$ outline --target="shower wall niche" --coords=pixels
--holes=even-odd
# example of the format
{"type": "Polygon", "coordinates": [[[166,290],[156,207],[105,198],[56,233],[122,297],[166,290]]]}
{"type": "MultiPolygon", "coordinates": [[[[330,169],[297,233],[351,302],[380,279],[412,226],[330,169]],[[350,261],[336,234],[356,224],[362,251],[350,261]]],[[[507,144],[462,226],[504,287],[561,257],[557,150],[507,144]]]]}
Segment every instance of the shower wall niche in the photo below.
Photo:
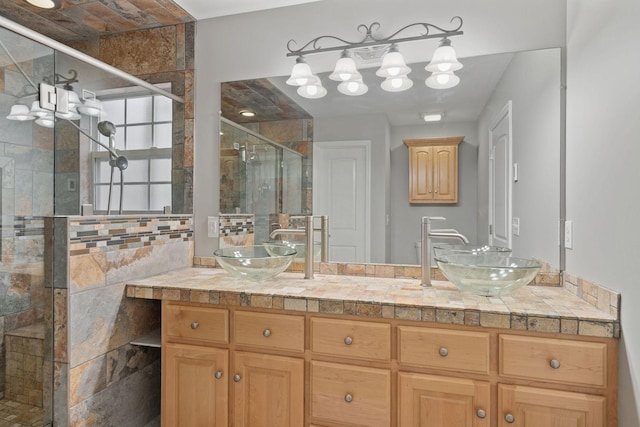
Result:
{"type": "Polygon", "coordinates": [[[254,243],[261,243],[267,240],[270,227],[270,216],[278,214],[301,214],[311,210],[304,193],[305,174],[305,156],[256,132],[221,117],[220,156],[220,213],[225,214],[253,214],[255,223],[254,243]]]}

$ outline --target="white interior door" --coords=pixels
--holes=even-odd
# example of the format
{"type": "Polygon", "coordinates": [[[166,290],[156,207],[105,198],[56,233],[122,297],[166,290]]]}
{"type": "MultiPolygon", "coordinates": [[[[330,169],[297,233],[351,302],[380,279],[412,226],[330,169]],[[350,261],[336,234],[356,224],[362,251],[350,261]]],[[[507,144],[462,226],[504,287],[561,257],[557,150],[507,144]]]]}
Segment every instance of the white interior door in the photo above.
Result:
{"type": "Polygon", "coordinates": [[[313,142],[313,215],[327,215],[329,219],[329,262],[369,262],[370,258],[369,244],[370,240],[370,141],[346,141],[344,142],[313,142]]]}
{"type": "Polygon", "coordinates": [[[512,108],[510,100],[498,115],[490,131],[490,160],[489,223],[489,244],[512,248],[512,232],[511,228],[512,218],[512,132],[512,108]]]}

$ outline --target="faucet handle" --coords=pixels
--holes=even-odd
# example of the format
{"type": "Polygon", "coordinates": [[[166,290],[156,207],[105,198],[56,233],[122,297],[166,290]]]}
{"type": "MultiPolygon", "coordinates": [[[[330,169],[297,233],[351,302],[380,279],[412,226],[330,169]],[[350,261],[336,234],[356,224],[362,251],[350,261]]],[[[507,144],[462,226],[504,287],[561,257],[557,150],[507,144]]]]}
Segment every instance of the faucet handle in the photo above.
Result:
{"type": "Polygon", "coordinates": [[[435,217],[431,217],[426,216],[422,217],[422,223],[425,224],[431,222],[429,221],[438,220],[446,220],[446,218],[441,216],[435,217]]]}

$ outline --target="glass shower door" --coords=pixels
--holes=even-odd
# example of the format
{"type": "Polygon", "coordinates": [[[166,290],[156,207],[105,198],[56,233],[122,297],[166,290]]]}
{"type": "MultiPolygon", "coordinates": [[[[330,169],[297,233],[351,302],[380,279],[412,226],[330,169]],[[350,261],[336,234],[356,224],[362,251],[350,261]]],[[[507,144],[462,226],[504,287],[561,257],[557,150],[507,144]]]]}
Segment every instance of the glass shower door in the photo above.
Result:
{"type": "Polygon", "coordinates": [[[53,114],[38,110],[38,116],[29,113],[37,110],[37,84],[55,78],[54,53],[52,49],[5,29],[0,28],[0,280],[0,397],[0,419],[11,419],[15,426],[48,425],[52,420],[52,356],[51,333],[45,328],[45,320],[51,317],[53,287],[45,281],[45,250],[44,219],[54,214],[54,145],[53,114]]]}

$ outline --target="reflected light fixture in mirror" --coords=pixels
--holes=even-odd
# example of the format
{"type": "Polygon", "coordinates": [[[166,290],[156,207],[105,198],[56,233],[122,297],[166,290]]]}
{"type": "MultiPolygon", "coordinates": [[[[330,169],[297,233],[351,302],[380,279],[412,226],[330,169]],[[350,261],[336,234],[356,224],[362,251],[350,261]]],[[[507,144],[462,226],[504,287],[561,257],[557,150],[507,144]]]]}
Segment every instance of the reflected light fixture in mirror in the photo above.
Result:
{"type": "Polygon", "coordinates": [[[399,92],[411,88],[413,83],[407,76],[411,72],[397,46],[401,42],[437,38],[441,38],[440,45],[433,54],[432,64],[426,68],[433,73],[425,82],[428,87],[436,89],[446,89],[457,85],[460,80],[453,72],[462,68],[451,45],[450,37],[463,34],[461,29],[463,22],[459,16],[454,16],[450,22],[457,21],[458,27],[447,30],[429,23],[414,23],[404,27],[387,37],[374,37],[373,32],[379,29],[380,24],[375,22],[368,26],[362,24],[358,27],[358,31],[366,30],[366,34],[362,40],[355,42],[350,42],[338,37],[329,35],[316,37],[298,49],[293,49],[294,39],[287,42],[288,56],[297,56],[296,63],[286,84],[298,87],[297,93],[304,98],[322,98],[327,92],[320,79],[311,71],[303,56],[307,55],[341,50],[342,54],[336,64],[333,73],[329,74],[329,79],[340,82],[337,91],[350,96],[364,95],[369,90],[358,69],[349,49],[380,47],[386,50],[376,75],[385,79],[380,85],[383,90],[391,92],[399,92]],[[422,34],[411,36],[405,33],[416,27],[421,27],[422,34]],[[329,47],[321,47],[320,41],[330,41],[339,44],[329,47]]]}
{"type": "Polygon", "coordinates": [[[25,2],[33,6],[44,9],[58,9],[62,6],[60,0],[25,0],[25,2]]]}
{"type": "Polygon", "coordinates": [[[256,113],[254,111],[246,109],[242,109],[244,110],[241,110],[237,113],[244,117],[255,117],[256,115],[256,113]]]}
{"type": "Polygon", "coordinates": [[[423,113],[421,116],[424,121],[427,122],[437,122],[442,120],[445,114],[441,113],[423,113]]]}

